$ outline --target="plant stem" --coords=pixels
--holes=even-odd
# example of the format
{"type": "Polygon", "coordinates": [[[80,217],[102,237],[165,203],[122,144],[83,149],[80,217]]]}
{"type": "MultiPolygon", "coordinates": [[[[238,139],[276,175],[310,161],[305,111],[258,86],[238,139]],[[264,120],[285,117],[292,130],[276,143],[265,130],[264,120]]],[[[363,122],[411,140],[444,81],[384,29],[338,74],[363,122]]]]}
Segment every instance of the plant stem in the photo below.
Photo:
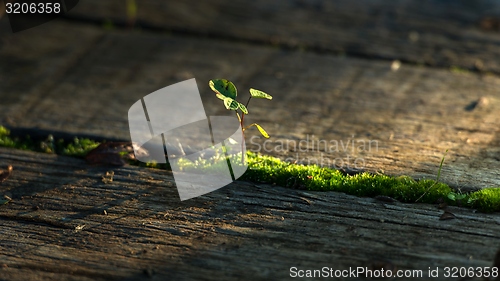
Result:
{"type": "Polygon", "coordinates": [[[253,96],[250,96],[245,106],[246,107],[248,107],[248,105],[252,97],[253,96]]]}
{"type": "MultiPolygon", "coordinates": [[[[244,130],[245,132],[244,125],[244,117],[245,115],[242,111],[242,115],[240,124],[242,131],[242,162],[243,164],[245,160],[245,156],[243,152],[244,145],[243,144],[245,140],[244,135],[244,130]]],[[[245,105],[246,108],[248,108],[248,105],[252,97],[251,94],[246,104],[245,105]]]]}
{"type": "MultiPolygon", "coordinates": [[[[240,120],[240,125],[242,132],[242,136],[241,149],[242,159],[242,163],[243,165],[245,161],[244,148],[244,140],[245,142],[244,134],[243,123],[245,114],[242,111],[241,122],[240,120]]],[[[248,102],[247,103],[248,105],[248,102]]]]}

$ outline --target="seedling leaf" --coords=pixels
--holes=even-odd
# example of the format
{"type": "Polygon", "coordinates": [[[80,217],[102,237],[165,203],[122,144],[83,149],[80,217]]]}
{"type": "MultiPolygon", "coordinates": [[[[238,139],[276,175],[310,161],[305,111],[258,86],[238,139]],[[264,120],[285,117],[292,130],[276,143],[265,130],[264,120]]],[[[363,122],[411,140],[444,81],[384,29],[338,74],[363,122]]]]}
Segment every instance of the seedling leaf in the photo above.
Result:
{"type": "Polygon", "coordinates": [[[214,80],[210,80],[209,85],[212,90],[217,93],[222,95],[227,98],[236,99],[237,94],[237,90],[235,86],[231,81],[224,79],[212,79],[214,80]]]}
{"type": "Polygon", "coordinates": [[[222,100],[224,100],[226,97],[223,95],[219,93],[216,93],[216,97],[222,100]]]}
{"type": "Polygon", "coordinates": [[[251,88],[250,91],[251,96],[255,98],[260,98],[272,100],[272,96],[262,91],[251,88]]]}
{"type": "Polygon", "coordinates": [[[269,138],[270,137],[266,131],[259,125],[256,123],[254,123],[250,125],[245,128],[245,130],[253,126],[257,127],[257,128],[262,135],[266,138],[269,138]]]}
{"type": "Polygon", "coordinates": [[[244,114],[248,114],[248,110],[247,110],[246,106],[241,103],[238,103],[239,107],[244,114]]]}
{"type": "Polygon", "coordinates": [[[447,220],[454,219],[457,217],[454,214],[448,211],[444,211],[444,213],[440,216],[439,220],[447,220]]]}
{"type": "Polygon", "coordinates": [[[225,98],[224,100],[224,104],[227,109],[230,110],[237,110],[239,107],[239,103],[235,100],[231,98],[225,98]]]}
{"type": "Polygon", "coordinates": [[[269,136],[267,132],[260,126],[260,125],[256,124],[255,125],[259,131],[265,138],[269,138],[269,136]]]}

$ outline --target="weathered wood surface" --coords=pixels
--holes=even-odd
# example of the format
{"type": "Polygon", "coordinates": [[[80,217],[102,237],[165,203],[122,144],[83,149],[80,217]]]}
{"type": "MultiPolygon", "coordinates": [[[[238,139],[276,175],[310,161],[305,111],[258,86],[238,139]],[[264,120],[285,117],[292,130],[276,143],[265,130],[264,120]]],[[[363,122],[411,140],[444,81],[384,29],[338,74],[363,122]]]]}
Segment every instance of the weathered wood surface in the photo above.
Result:
{"type": "MultiPolygon", "coordinates": [[[[305,163],[316,163],[350,169],[359,168],[374,172],[382,170],[391,175],[407,174],[416,178],[435,178],[440,160],[446,149],[450,150],[443,171],[442,180],[462,190],[500,186],[500,140],[498,126],[500,117],[499,78],[495,76],[470,73],[456,73],[445,70],[403,64],[398,71],[391,71],[390,62],[326,55],[239,43],[146,32],[117,30],[109,31],[91,25],[55,21],[21,33],[3,35],[0,50],[1,71],[0,80],[0,123],[12,127],[34,127],[76,134],[91,134],[111,138],[129,139],[127,109],[140,98],[162,87],[193,77],[197,78],[207,115],[228,114],[207,86],[208,79],[223,77],[235,81],[245,100],[248,87],[263,89],[274,96],[273,101],[254,101],[250,107],[249,122],[258,122],[268,130],[272,137],[265,150],[262,145],[259,152],[305,163]],[[359,148],[360,141],[372,141],[378,146],[359,148]],[[331,147],[332,141],[340,146],[331,147]]],[[[248,138],[248,149],[257,150],[264,140],[248,138]]],[[[1,28],[7,30],[5,20],[1,28]]]]}
{"type": "MultiPolygon", "coordinates": [[[[7,195],[14,200],[5,205],[0,205],[0,280],[260,280],[284,280],[289,278],[290,266],[305,269],[368,267],[386,266],[404,270],[409,269],[423,270],[425,277],[429,266],[443,268],[447,266],[491,266],[499,244],[500,220],[498,215],[476,213],[470,209],[448,208],[456,215],[456,219],[443,221],[438,219],[443,212],[432,205],[418,204],[387,203],[368,198],[359,198],[338,193],[310,192],[244,182],[237,182],[207,195],[180,203],[170,172],[129,166],[118,168],[89,165],[80,159],[0,148],[0,167],[14,166],[13,174],[0,185],[0,195],[7,195]],[[113,181],[105,184],[101,178],[109,171],[114,171],[113,181]]],[[[432,280],[456,280],[442,277],[443,270],[440,277],[432,280]]],[[[395,280],[413,280],[400,278],[395,280]]]]}
{"type": "Polygon", "coordinates": [[[128,12],[124,1],[118,0],[103,1],[95,0],[87,0],[80,3],[67,17],[102,22],[106,20],[119,24],[129,25],[130,23],[147,28],[163,29],[183,34],[249,41],[255,43],[272,44],[314,51],[382,59],[397,59],[407,62],[442,67],[457,66],[473,70],[500,73],[499,57],[500,3],[495,0],[457,1],[382,0],[338,1],[319,0],[315,1],[300,0],[296,1],[280,0],[271,2],[266,0],[248,1],[243,0],[227,1],[216,0],[200,1],[193,0],[169,1],[137,1],[137,14],[135,18],[128,12]]]}
{"type": "MultiPolygon", "coordinates": [[[[223,77],[235,81],[242,94],[251,86],[273,94],[273,102],[252,102],[248,121],[261,123],[272,136],[269,150],[260,152],[306,163],[338,164],[342,161],[363,159],[367,171],[435,178],[443,151],[450,149],[442,174],[444,182],[463,189],[500,186],[499,86],[498,41],[494,18],[499,15],[497,1],[356,1],[251,1],[175,1],[139,1],[137,24],[142,30],[121,29],[120,22],[126,21],[125,1],[82,1],[67,17],[17,34],[11,34],[5,17],[0,22],[0,124],[15,127],[128,140],[127,109],[138,99],[162,87],[193,77],[197,78],[207,115],[227,114],[206,84],[209,79],[223,77]],[[376,141],[379,147],[355,152],[341,147],[328,152],[311,141],[313,134],[316,141],[376,141]],[[458,73],[447,70],[454,65],[478,71],[474,73],[458,73]],[[116,26],[110,30],[98,25],[108,17],[116,26]],[[295,141],[297,145],[276,151],[281,142],[295,141]],[[493,16],[493,27],[480,26],[486,16],[493,16]],[[391,60],[404,61],[398,71],[391,71],[391,60]]],[[[335,193],[314,193],[239,181],[208,195],[180,203],[169,172],[135,167],[114,168],[89,166],[82,160],[1,148],[0,167],[14,166],[14,174],[0,185],[0,196],[9,195],[14,201],[0,207],[0,279],[15,280],[105,280],[150,279],[165,280],[280,280],[288,278],[291,266],[312,270],[327,266],[337,269],[378,264],[426,271],[429,266],[491,266],[499,244],[499,215],[476,214],[473,210],[449,208],[458,218],[440,222],[442,211],[431,205],[387,203],[335,193]],[[116,172],[112,184],[101,180],[108,170],[116,172]]],[[[257,149],[264,139],[248,139],[248,148],[257,149]]]]}

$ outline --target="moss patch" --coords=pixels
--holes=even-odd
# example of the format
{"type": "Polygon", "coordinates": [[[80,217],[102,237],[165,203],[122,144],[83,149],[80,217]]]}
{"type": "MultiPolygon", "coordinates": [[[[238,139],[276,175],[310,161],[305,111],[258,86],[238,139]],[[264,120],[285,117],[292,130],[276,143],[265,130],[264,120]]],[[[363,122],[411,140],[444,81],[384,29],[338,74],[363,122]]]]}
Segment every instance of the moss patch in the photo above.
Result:
{"type": "Polygon", "coordinates": [[[248,153],[249,168],[242,178],[247,180],[277,184],[281,186],[318,191],[336,191],[358,196],[374,197],[379,195],[388,196],[402,202],[411,203],[415,202],[422,196],[419,202],[432,203],[442,200],[450,205],[457,205],[474,208],[484,212],[500,211],[500,188],[488,188],[465,194],[458,200],[448,195],[456,194],[454,189],[445,184],[431,180],[421,180],[417,181],[407,176],[392,177],[381,174],[362,173],[354,175],[346,175],[337,170],[311,165],[300,165],[284,162],[276,158],[252,153],[248,153]]]}
{"type": "MultiPolygon", "coordinates": [[[[458,205],[477,209],[483,212],[489,212],[500,211],[500,188],[488,188],[465,194],[458,194],[450,187],[443,183],[437,183],[433,180],[421,180],[417,181],[407,176],[393,177],[381,174],[362,173],[354,175],[345,175],[340,171],[315,165],[298,165],[282,161],[278,158],[247,152],[247,159],[249,167],[241,179],[256,182],[275,184],[286,187],[304,189],[314,191],[336,191],[358,196],[374,197],[380,195],[391,197],[402,202],[411,203],[418,201],[425,203],[436,203],[439,199],[451,205],[458,205]]],[[[60,154],[70,156],[82,157],[100,144],[92,140],[75,138],[72,142],[66,142],[62,140],[54,140],[50,135],[46,141],[34,142],[28,137],[22,139],[10,137],[8,130],[0,126],[0,146],[60,154]]],[[[166,165],[142,164],[141,166],[161,168],[170,168],[166,165]]],[[[132,164],[141,164],[135,160],[132,164]]]]}
{"type": "Polygon", "coordinates": [[[99,142],[88,139],[75,138],[70,142],[62,140],[63,139],[56,140],[50,135],[43,141],[34,141],[28,136],[23,138],[11,137],[9,130],[2,126],[0,126],[0,146],[48,153],[54,153],[68,156],[83,157],[90,151],[98,146],[99,142]]]}

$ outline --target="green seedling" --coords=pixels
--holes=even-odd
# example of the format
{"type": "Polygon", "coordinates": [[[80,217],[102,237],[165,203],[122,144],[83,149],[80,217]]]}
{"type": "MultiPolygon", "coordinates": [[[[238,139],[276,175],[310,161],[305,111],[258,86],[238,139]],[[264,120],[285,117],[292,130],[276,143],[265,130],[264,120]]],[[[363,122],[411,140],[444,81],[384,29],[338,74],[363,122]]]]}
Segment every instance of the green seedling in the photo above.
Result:
{"type": "Polygon", "coordinates": [[[234,84],[230,81],[225,79],[212,79],[209,83],[210,88],[216,93],[216,97],[220,99],[224,102],[226,109],[235,111],[243,131],[243,132],[254,125],[265,138],[269,138],[268,134],[259,124],[255,123],[251,124],[245,128],[244,123],[244,116],[249,113],[248,109],[248,105],[251,99],[254,98],[266,99],[271,100],[272,96],[262,91],[251,88],[249,91],[250,93],[250,97],[245,105],[241,103],[236,100],[237,94],[237,89],[234,84]],[[242,111],[240,116],[238,110],[242,111]]]}
{"type": "Polygon", "coordinates": [[[450,200],[454,201],[461,200],[465,199],[467,196],[467,195],[460,192],[450,192],[447,196],[450,200]]]}
{"type": "Polygon", "coordinates": [[[459,202],[467,197],[467,195],[462,193],[460,191],[458,192],[452,192],[448,193],[447,198],[453,201],[457,201],[459,202]]]}
{"type": "MultiPolygon", "coordinates": [[[[222,100],[226,109],[230,110],[235,111],[237,117],[240,123],[242,130],[244,139],[244,132],[249,128],[255,126],[258,130],[265,138],[269,138],[268,134],[258,123],[253,123],[245,127],[244,124],[244,119],[245,115],[249,114],[248,107],[249,102],[253,98],[265,99],[272,100],[272,96],[262,91],[250,88],[250,96],[246,103],[246,104],[241,103],[236,100],[237,94],[237,89],[235,85],[230,81],[225,79],[214,79],[209,81],[209,85],[212,90],[216,93],[216,97],[222,100]]],[[[244,162],[244,156],[242,153],[242,159],[244,162]]]]}
{"type": "Polygon", "coordinates": [[[462,205],[463,202],[466,202],[466,204],[471,205],[475,204],[473,203],[478,199],[470,197],[470,193],[462,193],[459,189],[458,192],[453,192],[448,193],[447,198],[452,201],[457,203],[458,205],[462,205]]]}

